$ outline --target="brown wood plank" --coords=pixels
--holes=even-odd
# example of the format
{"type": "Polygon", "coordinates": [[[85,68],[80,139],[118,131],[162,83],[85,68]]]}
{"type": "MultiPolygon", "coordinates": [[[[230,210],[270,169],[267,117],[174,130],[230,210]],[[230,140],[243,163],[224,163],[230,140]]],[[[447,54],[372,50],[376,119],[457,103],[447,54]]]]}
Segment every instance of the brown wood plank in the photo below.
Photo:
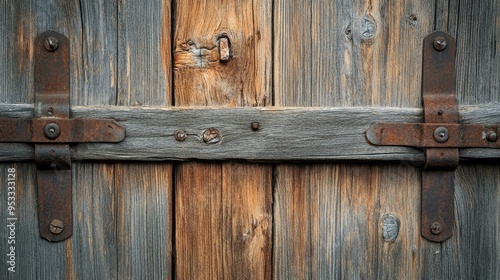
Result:
{"type": "MultiPolygon", "coordinates": [[[[118,205],[117,227],[118,241],[118,279],[140,278],[145,279],[170,279],[172,275],[172,210],[172,179],[172,165],[168,163],[147,164],[139,163],[125,163],[116,165],[115,183],[117,187],[118,205]]],[[[171,3],[167,1],[118,1],[118,71],[117,104],[128,106],[166,106],[171,105],[172,92],[171,79],[172,74],[171,59],[171,3]]]]}
{"type": "MultiPolygon", "coordinates": [[[[181,163],[176,171],[175,191],[176,195],[175,217],[176,263],[175,274],[178,279],[206,279],[237,278],[241,279],[270,278],[271,227],[270,200],[271,166],[249,165],[240,166],[227,163],[181,163]],[[262,190],[266,190],[263,195],[245,196],[262,190]],[[261,180],[247,180],[248,176],[265,179],[261,180]],[[245,209],[240,205],[249,205],[245,209]]],[[[176,105],[264,106],[268,103],[268,91],[271,81],[270,61],[271,41],[271,1],[196,1],[185,0],[176,2],[174,21],[174,93],[176,105]],[[219,61],[218,40],[222,35],[229,39],[232,58],[226,62],[219,61]]]]}
{"type": "MultiPolygon", "coordinates": [[[[349,1],[328,1],[304,4],[299,12],[295,7],[301,1],[278,1],[275,5],[276,44],[281,51],[275,52],[275,83],[276,105],[329,106],[374,106],[419,107],[420,103],[421,42],[425,35],[431,31],[434,20],[434,3],[423,3],[419,1],[402,1],[388,5],[382,2],[364,1],[353,3],[349,1]],[[312,47],[311,57],[302,55],[303,45],[312,47]],[[303,84],[311,84],[310,93],[302,91],[303,84]],[[309,58],[312,66],[301,71],[301,65],[307,64],[309,58]],[[306,32],[292,27],[307,26],[306,32]]],[[[335,277],[344,279],[401,277],[419,277],[421,269],[419,255],[421,248],[418,223],[420,200],[420,191],[408,190],[420,182],[404,181],[390,174],[400,174],[401,178],[417,179],[418,169],[408,165],[383,165],[379,166],[337,164],[329,166],[334,173],[323,172],[306,168],[297,170],[294,174],[296,188],[305,188],[304,193],[331,193],[331,196],[321,196],[317,199],[305,197],[299,200],[293,200],[287,197],[292,184],[286,178],[276,179],[277,186],[274,205],[282,205],[275,209],[275,220],[276,244],[282,244],[274,246],[274,276],[278,279],[302,278],[313,279],[331,279],[335,277]],[[383,237],[383,218],[387,213],[396,216],[406,228],[394,242],[385,241],[383,237]],[[328,240],[323,250],[329,250],[331,258],[316,259],[310,257],[311,253],[302,250],[308,244],[316,244],[320,240],[328,240]],[[317,214],[310,210],[331,204],[336,211],[330,213],[329,218],[336,227],[322,227],[317,214]],[[277,217],[300,216],[303,224],[310,225],[297,229],[284,219],[277,217]],[[319,183],[313,186],[307,183],[311,177],[315,177],[319,183]],[[299,240],[292,250],[286,240],[299,240]],[[332,267],[328,274],[318,276],[319,272],[332,267]],[[318,233],[312,232],[313,228],[320,228],[318,233]],[[404,198],[405,203],[397,201],[404,198]]],[[[276,173],[290,174],[291,165],[279,165],[276,173]]]]}

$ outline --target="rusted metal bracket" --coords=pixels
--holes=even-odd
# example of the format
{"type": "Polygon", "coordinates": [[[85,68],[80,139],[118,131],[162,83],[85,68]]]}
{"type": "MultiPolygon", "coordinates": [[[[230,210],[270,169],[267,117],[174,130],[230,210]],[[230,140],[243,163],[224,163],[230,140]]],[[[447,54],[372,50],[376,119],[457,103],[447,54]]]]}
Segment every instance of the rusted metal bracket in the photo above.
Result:
{"type": "Polygon", "coordinates": [[[35,159],[37,166],[37,184],[39,229],[41,237],[53,242],[65,240],[72,235],[73,222],[72,215],[72,187],[71,162],[69,144],[85,142],[119,142],[125,138],[125,129],[113,120],[109,119],[70,119],[70,97],[69,54],[70,46],[68,37],[54,31],[47,31],[35,37],[35,65],[34,69],[35,91],[34,119],[0,119],[0,142],[22,142],[35,144],[35,159]]]}
{"type": "Polygon", "coordinates": [[[424,110],[424,123],[375,123],[366,132],[366,137],[369,143],[376,145],[403,146],[409,146],[425,148],[426,160],[422,176],[421,219],[421,233],[424,238],[436,242],[442,242],[453,236],[454,214],[454,171],[457,167],[459,162],[458,148],[470,148],[474,147],[499,148],[498,136],[500,125],[458,124],[459,120],[457,104],[455,97],[455,40],[451,35],[444,32],[436,31],[427,36],[423,43],[422,90],[424,110]]]}

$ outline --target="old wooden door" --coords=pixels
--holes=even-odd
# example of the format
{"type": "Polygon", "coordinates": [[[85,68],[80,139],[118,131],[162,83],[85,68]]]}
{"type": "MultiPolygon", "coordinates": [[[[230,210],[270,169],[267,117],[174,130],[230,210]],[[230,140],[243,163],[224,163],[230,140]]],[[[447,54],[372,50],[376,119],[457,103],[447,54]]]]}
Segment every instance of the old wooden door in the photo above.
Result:
{"type": "Polygon", "coordinates": [[[122,144],[72,145],[73,236],[64,242],[50,243],[39,237],[37,218],[37,194],[32,144],[0,144],[0,222],[8,225],[8,197],[15,196],[15,244],[9,244],[11,230],[5,225],[0,233],[1,279],[472,279],[500,279],[500,167],[494,160],[500,157],[498,150],[466,149],[461,152],[462,163],[455,172],[455,235],[443,243],[431,243],[420,236],[420,196],[422,152],[412,148],[376,148],[365,142],[363,132],[373,120],[387,113],[392,121],[421,120],[422,39],[433,30],[447,31],[457,39],[457,98],[462,119],[470,122],[499,123],[500,58],[498,48],[500,4],[495,0],[314,1],[288,0],[155,0],[0,1],[0,117],[27,115],[34,98],[33,73],[34,37],[50,28],[66,35],[71,41],[71,101],[73,117],[113,117],[127,128],[127,137],[122,144]],[[319,106],[343,120],[329,131],[312,126],[319,106]],[[241,116],[238,112],[260,115],[259,128],[250,129],[250,121],[235,125],[241,116]],[[274,121],[284,137],[278,146],[272,139],[247,140],[270,134],[274,121]],[[399,234],[384,238],[384,225],[399,219],[399,234]],[[265,111],[224,110],[219,107],[272,107],[265,111]],[[219,53],[220,38],[228,38],[229,58],[219,53]],[[174,140],[175,129],[185,129],[188,137],[184,142],[174,140]],[[202,141],[205,130],[212,126],[223,134],[208,135],[208,144],[202,141]],[[15,194],[9,194],[9,177],[15,172],[15,194]],[[15,245],[15,272],[10,270],[11,246],[15,245]],[[309,116],[304,109],[280,109],[279,107],[316,107],[309,116]],[[249,131],[238,135],[227,135],[229,127],[249,131]],[[340,145],[329,133],[348,137],[340,145]],[[301,121],[293,111],[298,110],[306,121],[301,121]],[[231,140],[240,147],[232,151],[231,140]],[[325,146],[315,146],[319,137],[325,146]],[[219,106],[210,110],[199,106],[219,106]]]}

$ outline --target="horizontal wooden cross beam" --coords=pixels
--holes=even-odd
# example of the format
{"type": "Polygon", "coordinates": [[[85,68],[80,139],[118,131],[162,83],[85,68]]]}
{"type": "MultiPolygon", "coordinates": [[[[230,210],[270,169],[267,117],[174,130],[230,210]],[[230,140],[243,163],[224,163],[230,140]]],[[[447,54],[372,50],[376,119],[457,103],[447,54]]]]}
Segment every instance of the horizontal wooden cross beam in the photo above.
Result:
{"type": "MultiPolygon", "coordinates": [[[[71,145],[71,156],[73,160],[135,160],[139,161],[231,160],[266,161],[407,161],[419,164],[424,162],[424,154],[418,149],[409,147],[389,146],[375,146],[368,143],[365,136],[366,130],[375,122],[388,122],[417,123],[422,122],[423,114],[420,108],[401,108],[361,107],[343,108],[321,107],[301,108],[281,107],[231,108],[223,107],[128,107],[112,106],[104,107],[72,106],[71,111],[71,118],[84,118],[113,119],[126,128],[126,137],[121,143],[105,144],[84,143],[71,145]]],[[[481,123],[500,124],[500,104],[487,104],[479,106],[463,106],[459,107],[460,123],[467,124],[481,123]]],[[[25,161],[34,159],[33,145],[20,143],[0,143],[0,161],[25,161]]],[[[0,104],[0,118],[33,118],[33,105],[23,104],[0,104]]],[[[478,148],[460,149],[460,160],[489,159],[500,159],[500,149],[478,148]]]]}

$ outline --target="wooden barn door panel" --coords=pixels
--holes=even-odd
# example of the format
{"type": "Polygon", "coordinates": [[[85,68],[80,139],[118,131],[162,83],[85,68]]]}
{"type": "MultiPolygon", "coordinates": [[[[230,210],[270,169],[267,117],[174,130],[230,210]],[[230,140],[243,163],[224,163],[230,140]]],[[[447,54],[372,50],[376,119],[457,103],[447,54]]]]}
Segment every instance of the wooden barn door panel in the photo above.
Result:
{"type": "MultiPolygon", "coordinates": [[[[272,169],[271,165],[231,162],[191,162],[175,165],[175,277],[181,279],[267,279],[271,278],[272,194],[272,169]]],[[[263,106],[268,105],[271,79],[271,1],[266,0],[208,1],[182,0],[176,2],[174,21],[174,97],[176,106],[199,105],[246,106],[263,106]],[[218,41],[221,36],[229,38],[233,58],[227,62],[219,61],[218,41]]],[[[216,127],[221,133],[224,142],[224,127],[216,127]]],[[[188,137],[195,137],[195,132],[187,131],[188,137]]]]}
{"type": "MultiPolygon", "coordinates": [[[[500,277],[500,224],[500,178],[498,165],[478,162],[461,164],[455,173],[455,201],[456,223],[453,237],[440,245],[426,241],[420,235],[420,167],[404,162],[378,163],[292,163],[262,164],[233,161],[218,162],[196,161],[179,163],[161,162],[74,162],[72,168],[74,228],[72,237],[64,242],[50,243],[39,238],[37,212],[36,165],[28,162],[0,163],[0,172],[16,169],[17,226],[16,245],[17,266],[15,275],[2,268],[0,279],[170,279],[459,279],[496,279],[500,277]],[[399,221],[399,232],[395,241],[393,231],[394,221],[399,221]]],[[[33,37],[46,30],[53,29],[67,35],[71,42],[71,105],[105,105],[135,107],[146,106],[241,106],[421,107],[421,71],[422,39],[433,30],[448,30],[457,40],[457,98],[460,105],[499,102],[500,69],[497,44],[499,4],[494,1],[420,1],[416,0],[394,1],[207,0],[147,1],[132,0],[59,2],[59,1],[15,1],[1,1],[0,32],[0,103],[33,103],[33,37]],[[220,62],[218,42],[221,37],[229,37],[232,57],[226,62],[220,62]]],[[[6,228],[0,232],[0,251],[8,253],[7,232],[6,228]]],[[[6,176],[0,177],[0,199],[7,202],[6,176]]],[[[0,220],[7,221],[7,209],[2,206],[0,220]]],[[[198,137],[200,131],[187,131],[188,137],[198,137]]],[[[224,127],[214,127],[220,131],[224,142],[224,127]]]]}

